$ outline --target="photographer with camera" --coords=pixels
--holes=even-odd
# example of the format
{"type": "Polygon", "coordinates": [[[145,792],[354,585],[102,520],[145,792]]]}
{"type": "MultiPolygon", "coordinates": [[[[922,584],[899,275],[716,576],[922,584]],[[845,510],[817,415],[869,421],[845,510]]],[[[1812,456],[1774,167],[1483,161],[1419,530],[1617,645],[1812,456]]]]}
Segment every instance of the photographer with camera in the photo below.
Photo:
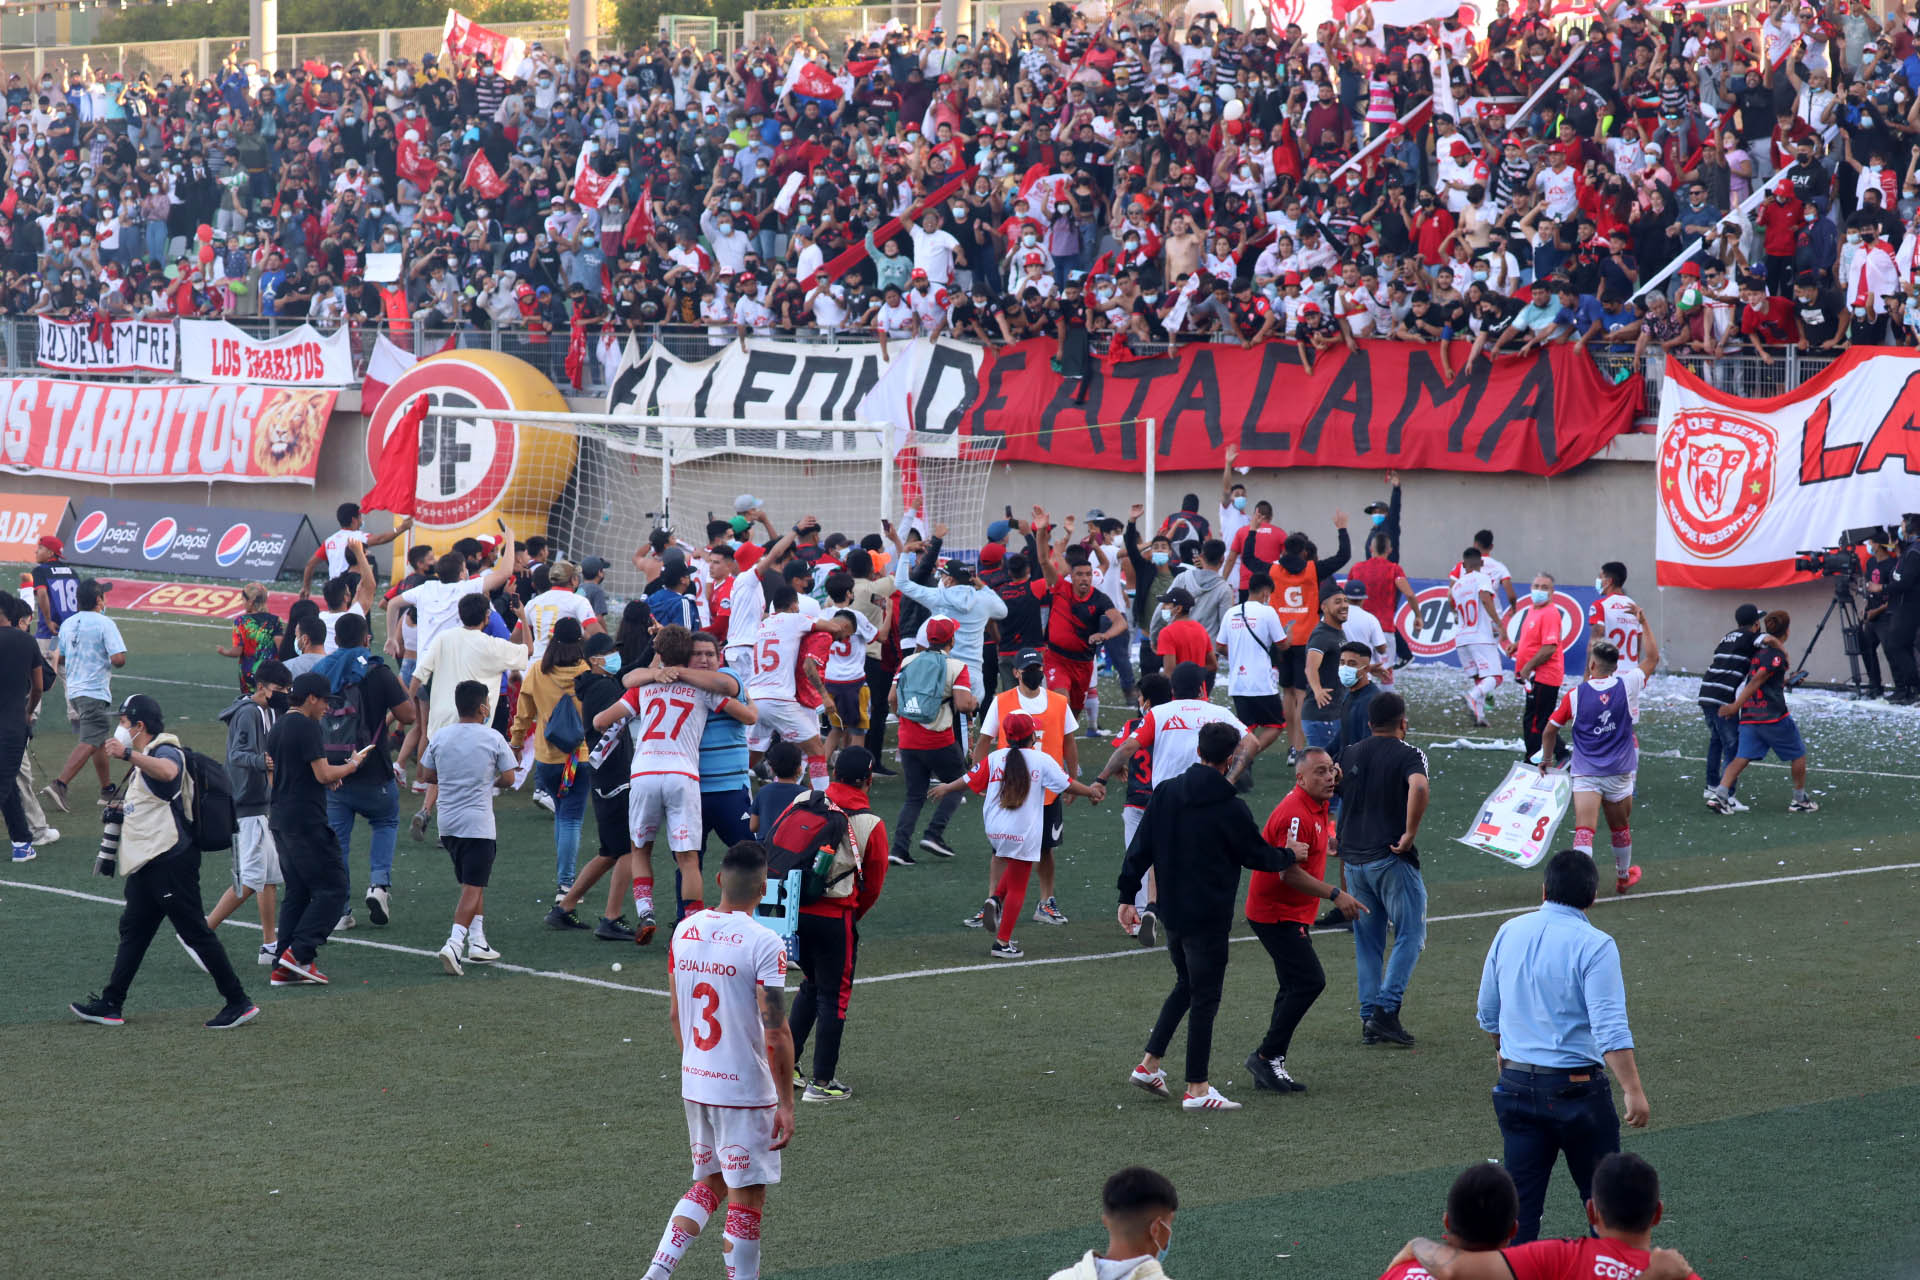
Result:
{"type": "Polygon", "coordinates": [[[205,1026],[211,1029],[233,1028],[252,1020],[260,1011],[248,998],[221,944],[206,923],[200,885],[200,850],[192,839],[187,816],[194,798],[184,752],[176,736],[165,732],[160,704],[151,695],[135,694],[122,703],[117,730],[104,746],[107,756],[131,765],[120,794],[123,803],[108,807],[103,815],[103,838],[95,869],[102,875],[122,875],[126,905],[119,922],[119,946],[111,976],[101,994],[69,1006],[80,1019],[105,1026],[123,1026],[122,1003],[161,922],[167,919],[213,980],[226,1004],[205,1026]]]}
{"type": "Polygon", "coordinates": [[[1869,683],[1868,698],[1886,699],[1888,692],[1883,679],[1879,652],[1886,647],[1881,633],[1892,616],[1888,588],[1898,564],[1900,549],[1896,532],[1889,528],[1879,528],[1869,537],[1869,557],[1865,567],[1863,588],[1867,596],[1867,606],[1863,613],[1860,641],[1861,657],[1867,668],[1869,683]]]}
{"type": "Polygon", "coordinates": [[[1879,639],[1886,651],[1895,687],[1889,702],[1904,705],[1920,701],[1920,671],[1916,670],[1914,649],[1916,634],[1920,632],[1920,518],[1908,513],[1903,519],[1901,534],[1908,544],[1893,568],[1886,589],[1888,609],[1880,618],[1879,639]]]}

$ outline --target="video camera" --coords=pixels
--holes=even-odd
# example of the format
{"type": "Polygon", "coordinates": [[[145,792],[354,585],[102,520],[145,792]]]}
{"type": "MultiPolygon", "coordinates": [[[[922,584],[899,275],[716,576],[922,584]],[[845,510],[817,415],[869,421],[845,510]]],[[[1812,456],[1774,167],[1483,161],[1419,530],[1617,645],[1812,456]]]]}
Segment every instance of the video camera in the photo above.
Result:
{"type": "Polygon", "coordinates": [[[1881,526],[1867,526],[1844,530],[1836,547],[1796,551],[1794,567],[1797,572],[1817,573],[1823,576],[1853,578],[1861,575],[1863,571],[1858,548],[1869,543],[1889,538],[1889,531],[1881,526]]]}

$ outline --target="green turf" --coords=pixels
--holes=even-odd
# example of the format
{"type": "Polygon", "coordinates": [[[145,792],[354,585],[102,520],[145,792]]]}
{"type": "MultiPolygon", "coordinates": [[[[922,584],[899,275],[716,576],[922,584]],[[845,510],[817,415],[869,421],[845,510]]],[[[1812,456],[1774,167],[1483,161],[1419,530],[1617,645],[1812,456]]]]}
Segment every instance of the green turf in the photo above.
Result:
{"type": "MultiPolygon", "coordinates": [[[[103,983],[114,944],[114,905],[11,886],[0,889],[0,1050],[8,1087],[0,1275],[242,1275],[273,1269],[376,1276],[634,1271],[642,1266],[687,1175],[673,1052],[659,997],[524,972],[445,977],[429,954],[444,937],[453,888],[443,854],[402,838],[392,926],[349,933],[322,957],[334,986],[269,992],[261,969],[242,966],[263,1017],[227,1037],[198,1029],[218,1000],[163,929],[116,1032],[75,1024],[63,1006],[103,983]]],[[[1443,677],[1414,680],[1416,727],[1430,750],[1436,803],[1423,841],[1434,925],[1404,1012],[1418,1049],[1362,1048],[1357,1042],[1350,942],[1334,934],[1316,941],[1331,984],[1298,1035],[1291,1060],[1312,1092],[1280,1100],[1251,1093],[1239,1062],[1263,1026],[1273,978],[1257,945],[1235,945],[1212,1075],[1248,1108],[1231,1116],[1188,1117],[1123,1083],[1170,975],[1163,955],[1130,949],[1111,921],[1119,815],[1074,806],[1059,884],[1070,927],[1021,926],[1030,960],[1099,956],[1083,962],[991,968],[982,935],[956,927],[985,890],[976,807],[963,808],[951,831],[962,857],[895,871],[864,929],[863,975],[962,970],[861,985],[842,1057],[853,1101],[806,1109],[766,1219],[767,1272],[813,1278],[1043,1276],[1096,1243],[1098,1183],[1118,1164],[1146,1160],[1174,1177],[1185,1199],[1169,1264],[1176,1276],[1375,1276],[1408,1235],[1434,1230],[1447,1183],[1466,1162],[1498,1156],[1489,1044],[1471,1018],[1480,960],[1501,915],[1538,901],[1538,878],[1451,843],[1511,756],[1433,746],[1467,730],[1443,677]]],[[[1658,1234],[1711,1276],[1880,1275],[1914,1254],[1912,1205],[1920,1201],[1920,1046],[1912,1010],[1914,869],[1686,894],[1669,891],[1919,862],[1907,823],[1916,779],[1816,770],[1822,813],[1788,816],[1783,773],[1749,773],[1754,813],[1729,820],[1703,810],[1697,760],[1701,735],[1688,681],[1668,681],[1649,698],[1636,828],[1646,896],[1600,905],[1593,918],[1620,940],[1654,1125],[1625,1139],[1663,1170],[1669,1219],[1658,1234]]],[[[490,938],[512,964],[634,988],[664,985],[663,953],[542,930],[553,869],[547,819],[519,796],[502,803],[502,853],[487,911],[490,938]]],[[[133,655],[116,691],[155,691],[190,744],[214,750],[232,673],[208,627],[121,617],[133,655]]],[[[1916,718],[1809,708],[1802,725],[1821,764],[1911,775],[1916,718]]],[[[62,842],[0,880],[115,898],[118,885],[88,875],[99,822],[84,780],[62,842]]],[[[1564,1177],[1549,1195],[1547,1230],[1577,1230],[1580,1210],[1564,1177]]],[[[702,1280],[723,1274],[716,1240],[697,1244],[680,1274],[702,1280]]],[[[1279,798],[1283,766],[1263,765],[1256,810],[1279,798]]],[[[54,766],[68,741],[49,724],[35,754],[54,766]]],[[[229,952],[249,962],[258,934],[232,929],[229,952]]],[[[874,807],[891,815],[899,789],[883,783],[874,807]]],[[[356,847],[356,891],[365,888],[364,830],[356,847]]],[[[209,902],[226,873],[206,866],[209,902]]]]}

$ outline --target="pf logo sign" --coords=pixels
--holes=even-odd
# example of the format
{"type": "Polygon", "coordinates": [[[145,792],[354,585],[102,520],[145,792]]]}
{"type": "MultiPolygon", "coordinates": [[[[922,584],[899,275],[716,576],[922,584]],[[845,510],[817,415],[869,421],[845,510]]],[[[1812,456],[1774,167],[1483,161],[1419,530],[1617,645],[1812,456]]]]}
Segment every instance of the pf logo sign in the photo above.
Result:
{"type": "Polygon", "coordinates": [[[1452,652],[1455,647],[1454,634],[1457,628],[1458,618],[1447,583],[1426,587],[1416,595],[1416,605],[1402,604],[1395,618],[1395,628],[1406,638],[1410,650],[1416,658],[1438,658],[1452,652]]]}
{"type": "Polygon", "coordinates": [[[1704,560],[1727,556],[1753,533],[1773,497],[1777,442],[1775,432],[1769,425],[1706,407],[1679,411],[1660,438],[1657,465],[1660,509],[1672,532],[1689,553],[1704,560]]]}

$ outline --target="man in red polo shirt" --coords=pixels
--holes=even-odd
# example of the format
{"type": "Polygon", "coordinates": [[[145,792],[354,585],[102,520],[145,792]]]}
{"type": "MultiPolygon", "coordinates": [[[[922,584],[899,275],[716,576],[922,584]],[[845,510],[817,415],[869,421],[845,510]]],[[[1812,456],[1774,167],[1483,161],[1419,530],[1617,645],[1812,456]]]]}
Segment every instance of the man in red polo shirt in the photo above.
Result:
{"type": "MultiPolygon", "coordinates": [[[[1245,907],[1246,920],[1273,960],[1279,988],[1268,1029],[1259,1047],[1244,1060],[1258,1091],[1305,1092],[1287,1070],[1286,1057],[1292,1034],[1325,987],[1325,974],[1313,950],[1309,933],[1321,901],[1288,886],[1279,873],[1256,871],[1250,877],[1245,907]]],[[[1329,844],[1335,831],[1328,805],[1337,785],[1338,769],[1326,750],[1308,747],[1296,759],[1296,785],[1270,814],[1261,836],[1270,847],[1291,849],[1297,864],[1315,879],[1323,879],[1329,844]]],[[[1349,921],[1364,908],[1345,891],[1335,890],[1331,902],[1349,921]]]]}
{"type": "Polygon", "coordinates": [[[1515,659],[1515,680],[1528,691],[1523,710],[1523,738],[1525,755],[1530,759],[1538,751],[1546,723],[1558,705],[1559,693],[1565,679],[1563,649],[1569,638],[1569,623],[1553,600],[1555,579],[1544,571],[1533,578],[1528,606],[1522,616],[1518,637],[1512,642],[1503,641],[1503,647],[1515,659]]]}
{"type": "Polygon", "coordinates": [[[1237,584],[1240,600],[1245,601],[1252,575],[1257,572],[1268,572],[1281,555],[1286,536],[1286,531],[1273,523],[1273,509],[1270,502],[1262,500],[1255,504],[1252,521],[1235,534],[1229,550],[1229,566],[1237,566],[1237,584]]]}
{"type": "Polygon", "coordinates": [[[1542,1240],[1491,1252],[1468,1252],[1448,1243],[1419,1238],[1410,1242],[1394,1260],[1396,1266],[1409,1261],[1426,1270],[1388,1271],[1389,1276],[1431,1276],[1435,1280],[1623,1280],[1698,1280],[1685,1258],[1673,1249],[1652,1249],[1651,1230],[1663,1217],[1657,1172],[1638,1154],[1616,1152],[1605,1157],[1596,1167],[1586,1213],[1595,1234],[1577,1239],[1542,1240]]]}

